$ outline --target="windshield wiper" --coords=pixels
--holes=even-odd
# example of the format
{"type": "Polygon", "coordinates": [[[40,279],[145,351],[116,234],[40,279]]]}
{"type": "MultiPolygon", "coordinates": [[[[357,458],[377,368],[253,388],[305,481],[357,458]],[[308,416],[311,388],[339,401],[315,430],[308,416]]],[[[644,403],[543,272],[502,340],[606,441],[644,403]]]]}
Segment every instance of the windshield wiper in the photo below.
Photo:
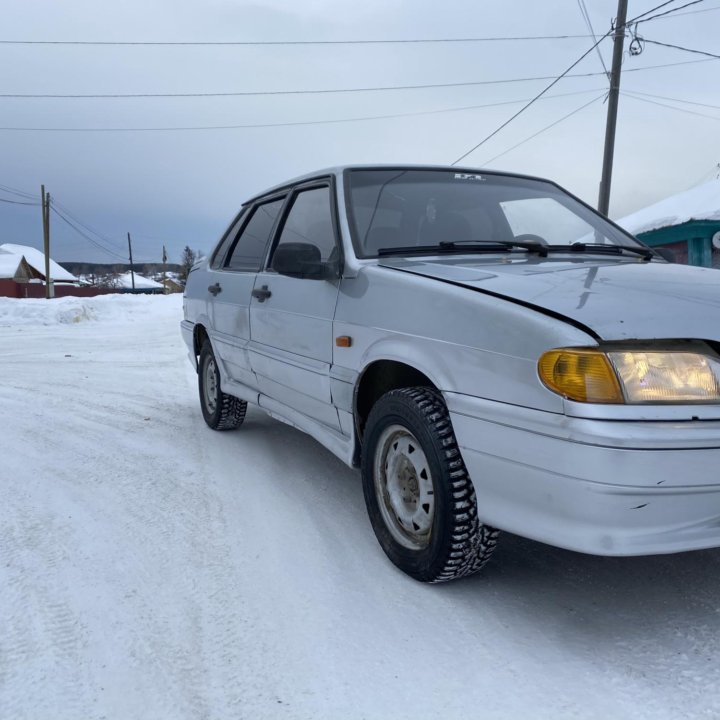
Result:
{"type": "Polygon", "coordinates": [[[494,252],[501,252],[508,249],[517,248],[525,249],[529,252],[534,252],[543,257],[547,257],[547,246],[541,243],[516,241],[472,240],[468,241],[442,241],[436,245],[406,246],[391,248],[381,248],[377,251],[379,257],[398,254],[449,253],[494,252]]]}
{"type": "Polygon", "coordinates": [[[647,261],[652,260],[656,255],[654,251],[649,248],[638,246],[620,245],[597,243],[586,243],[579,242],[568,245],[548,245],[546,249],[550,251],[569,252],[590,252],[595,253],[621,255],[625,252],[633,253],[640,256],[647,261]]]}

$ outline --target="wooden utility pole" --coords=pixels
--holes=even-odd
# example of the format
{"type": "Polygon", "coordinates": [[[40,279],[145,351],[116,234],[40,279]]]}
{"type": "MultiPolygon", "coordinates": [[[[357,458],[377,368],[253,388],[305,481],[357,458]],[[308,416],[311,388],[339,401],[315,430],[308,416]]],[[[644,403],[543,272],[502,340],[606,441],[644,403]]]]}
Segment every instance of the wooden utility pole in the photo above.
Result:
{"type": "Polygon", "coordinates": [[[129,231],[127,234],[129,251],[129,259],[130,263],[131,279],[132,289],[135,290],[134,268],[133,263],[132,253],[131,238],[129,231]]]}
{"type": "Polygon", "coordinates": [[[618,104],[626,20],[628,0],[618,0],[618,12],[615,25],[613,55],[610,79],[610,88],[608,98],[608,105],[602,173],[599,194],[598,211],[607,216],[609,209],[610,193],[613,163],[618,104]]]}
{"type": "Polygon", "coordinates": [[[42,211],[43,233],[45,268],[45,295],[46,299],[51,299],[54,295],[52,284],[52,280],[50,276],[50,232],[49,228],[50,218],[50,194],[45,192],[44,183],[41,187],[41,205],[42,211]]]}

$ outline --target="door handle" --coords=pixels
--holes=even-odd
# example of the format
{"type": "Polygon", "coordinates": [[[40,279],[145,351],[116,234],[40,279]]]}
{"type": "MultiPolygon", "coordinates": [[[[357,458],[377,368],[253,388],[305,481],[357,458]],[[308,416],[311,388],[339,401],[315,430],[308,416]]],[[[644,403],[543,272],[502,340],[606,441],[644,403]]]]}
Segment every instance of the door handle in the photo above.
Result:
{"type": "Polygon", "coordinates": [[[267,285],[263,285],[260,289],[257,288],[252,290],[252,296],[258,299],[259,302],[263,302],[270,297],[272,294],[267,285]]]}
{"type": "Polygon", "coordinates": [[[208,291],[215,296],[219,293],[222,289],[219,283],[217,281],[215,284],[208,287],[208,291]]]}

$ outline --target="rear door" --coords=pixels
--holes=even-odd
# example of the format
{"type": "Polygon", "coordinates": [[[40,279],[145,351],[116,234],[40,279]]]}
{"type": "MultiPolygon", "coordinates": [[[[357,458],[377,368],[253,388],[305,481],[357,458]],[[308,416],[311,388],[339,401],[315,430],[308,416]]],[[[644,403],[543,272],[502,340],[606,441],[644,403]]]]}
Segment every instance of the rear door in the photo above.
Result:
{"type": "MultiPolygon", "coordinates": [[[[257,275],[250,313],[251,337],[249,348],[250,365],[256,374],[261,392],[334,429],[339,429],[338,413],[332,403],[329,374],[333,345],[332,323],[339,290],[339,279],[323,280],[289,277],[272,271],[272,252],[266,269],[257,275]]],[[[321,260],[335,260],[339,254],[335,202],[330,180],[300,186],[291,195],[278,232],[274,248],[285,243],[311,243],[319,249],[321,260]]]]}
{"type": "Polygon", "coordinates": [[[257,388],[257,382],[249,364],[247,348],[250,338],[249,306],[257,272],[262,266],[272,232],[284,202],[285,197],[275,197],[268,201],[264,200],[247,209],[239,218],[218,252],[222,259],[213,258],[213,263],[219,262],[219,266],[210,273],[209,291],[213,331],[211,335],[216,353],[229,378],[253,388],[257,388]]]}

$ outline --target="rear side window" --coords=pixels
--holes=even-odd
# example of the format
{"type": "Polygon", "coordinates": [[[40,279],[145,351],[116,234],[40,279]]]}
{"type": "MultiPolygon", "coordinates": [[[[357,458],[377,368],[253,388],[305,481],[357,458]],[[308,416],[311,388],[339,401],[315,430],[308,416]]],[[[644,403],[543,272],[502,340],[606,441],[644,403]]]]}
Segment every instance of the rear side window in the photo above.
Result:
{"type": "Polygon", "coordinates": [[[240,233],[225,265],[226,269],[242,271],[258,271],[260,267],[277,217],[284,202],[283,198],[258,205],[251,212],[251,216],[240,233]]]}
{"type": "Polygon", "coordinates": [[[211,269],[216,269],[221,266],[229,248],[237,235],[240,228],[246,217],[246,209],[244,209],[226,232],[222,239],[213,253],[210,265],[211,269]]]}

